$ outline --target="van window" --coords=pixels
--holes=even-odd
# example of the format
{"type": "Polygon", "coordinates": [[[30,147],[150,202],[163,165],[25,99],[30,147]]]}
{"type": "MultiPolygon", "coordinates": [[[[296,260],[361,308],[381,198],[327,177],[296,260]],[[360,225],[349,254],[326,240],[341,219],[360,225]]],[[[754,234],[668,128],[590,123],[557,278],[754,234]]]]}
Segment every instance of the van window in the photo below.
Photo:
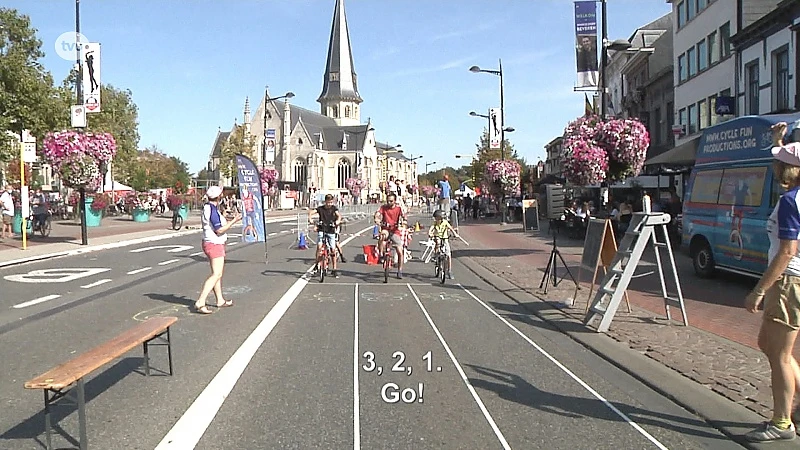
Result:
{"type": "Polygon", "coordinates": [[[721,186],[718,203],[722,205],[728,205],[756,207],[761,205],[767,171],[767,167],[754,167],[725,169],[722,178],[721,186]]]}
{"type": "Polygon", "coordinates": [[[695,175],[690,201],[700,203],[711,203],[716,204],[718,200],[720,188],[720,183],[723,171],[724,170],[710,170],[698,172],[695,175]]]}

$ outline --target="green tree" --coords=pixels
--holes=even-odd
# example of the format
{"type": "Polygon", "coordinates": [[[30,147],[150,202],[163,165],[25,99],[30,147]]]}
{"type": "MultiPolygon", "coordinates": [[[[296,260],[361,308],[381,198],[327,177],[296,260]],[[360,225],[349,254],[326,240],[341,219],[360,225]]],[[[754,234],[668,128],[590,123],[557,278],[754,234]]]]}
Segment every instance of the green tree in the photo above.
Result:
{"type": "MultiPolygon", "coordinates": [[[[500,149],[490,149],[488,130],[485,129],[479,141],[476,145],[476,152],[477,160],[474,160],[470,166],[477,176],[476,182],[479,184],[484,178],[485,167],[487,162],[493,160],[500,160],[503,155],[500,149]]],[[[516,160],[523,168],[525,165],[524,158],[520,158],[513,146],[507,139],[504,139],[502,146],[504,151],[505,160],[516,160]]]]}
{"type": "Polygon", "coordinates": [[[246,131],[245,125],[236,125],[230,135],[227,141],[222,144],[220,162],[220,171],[223,176],[228,177],[235,178],[236,173],[235,154],[242,154],[254,160],[255,152],[256,137],[246,131]]]}
{"type": "Polygon", "coordinates": [[[134,161],[129,185],[137,191],[144,191],[152,189],[160,189],[175,188],[180,181],[184,191],[189,186],[191,177],[187,164],[177,157],[167,155],[156,146],[152,145],[146,149],[138,151],[134,161]]]}
{"type": "Polygon", "coordinates": [[[54,88],[52,76],[39,61],[44,55],[41,49],[42,42],[38,39],[28,16],[19,14],[16,9],[0,8],[0,162],[6,162],[16,154],[18,146],[6,132],[10,131],[18,135],[22,128],[30,130],[40,143],[45,133],[59,128],[69,120],[69,110],[59,110],[60,92],[54,88]]]}

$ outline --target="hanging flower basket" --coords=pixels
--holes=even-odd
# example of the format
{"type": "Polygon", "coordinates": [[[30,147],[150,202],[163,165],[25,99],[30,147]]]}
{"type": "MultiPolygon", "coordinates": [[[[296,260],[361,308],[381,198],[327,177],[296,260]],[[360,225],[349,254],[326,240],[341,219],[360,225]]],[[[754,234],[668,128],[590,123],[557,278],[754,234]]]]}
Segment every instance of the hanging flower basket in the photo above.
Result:
{"type": "Polygon", "coordinates": [[[567,126],[564,133],[563,148],[564,173],[567,180],[576,185],[583,186],[600,183],[604,181],[610,182],[621,181],[629,177],[636,176],[641,172],[650,142],[648,131],[642,123],[634,119],[613,119],[603,122],[599,116],[591,115],[576,119],[567,126]]]}
{"type": "Polygon", "coordinates": [[[422,186],[421,190],[425,197],[429,197],[433,196],[436,192],[437,190],[434,186],[427,185],[423,186],[422,186]]]}
{"type": "Polygon", "coordinates": [[[69,187],[76,188],[95,188],[100,185],[102,181],[99,167],[111,161],[116,153],[116,143],[112,135],[108,133],[79,133],[72,131],[64,131],[55,133],[48,133],[43,140],[43,155],[47,162],[61,175],[63,183],[69,187]]]}
{"type": "Polygon", "coordinates": [[[259,170],[260,175],[261,179],[262,189],[262,194],[267,195],[274,195],[270,193],[271,189],[273,188],[278,176],[277,170],[269,168],[264,168],[259,170]]]}
{"type": "Polygon", "coordinates": [[[516,161],[510,160],[493,160],[486,163],[485,172],[487,179],[495,183],[499,191],[501,187],[505,195],[516,195],[520,188],[521,167],[516,161]]]}

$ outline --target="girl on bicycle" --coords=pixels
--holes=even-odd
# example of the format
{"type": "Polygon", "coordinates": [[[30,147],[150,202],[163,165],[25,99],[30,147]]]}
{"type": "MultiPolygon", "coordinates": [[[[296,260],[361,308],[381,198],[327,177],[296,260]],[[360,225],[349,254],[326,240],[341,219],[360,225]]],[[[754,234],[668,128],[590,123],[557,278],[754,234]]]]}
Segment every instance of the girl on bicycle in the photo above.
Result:
{"type": "Polygon", "coordinates": [[[440,239],[440,251],[444,253],[447,258],[447,266],[449,269],[448,275],[449,279],[453,280],[452,267],[452,255],[449,243],[449,232],[451,232],[455,235],[458,235],[457,230],[452,227],[448,220],[444,218],[444,211],[438,209],[433,213],[434,223],[430,228],[428,232],[429,238],[436,238],[440,239]]]}

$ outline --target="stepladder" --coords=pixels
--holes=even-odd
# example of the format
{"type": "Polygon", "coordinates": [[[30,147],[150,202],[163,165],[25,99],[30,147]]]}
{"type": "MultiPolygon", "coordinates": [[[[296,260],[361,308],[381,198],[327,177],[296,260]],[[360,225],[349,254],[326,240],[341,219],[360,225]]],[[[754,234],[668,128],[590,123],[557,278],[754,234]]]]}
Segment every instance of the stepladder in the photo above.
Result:
{"type": "Polygon", "coordinates": [[[649,246],[653,249],[668,323],[672,323],[672,307],[678,308],[681,312],[683,324],[689,326],[678,273],[672,249],[669,241],[667,227],[671,219],[670,215],[665,213],[637,213],[633,216],[616,254],[596,292],[584,320],[585,325],[590,326],[598,320],[597,331],[602,333],[607,332],[645,251],[649,246]],[[670,276],[676,294],[669,295],[665,276],[670,276]],[[666,261],[662,261],[663,256],[667,256],[666,261]],[[660,243],[659,238],[665,240],[660,243]]]}

